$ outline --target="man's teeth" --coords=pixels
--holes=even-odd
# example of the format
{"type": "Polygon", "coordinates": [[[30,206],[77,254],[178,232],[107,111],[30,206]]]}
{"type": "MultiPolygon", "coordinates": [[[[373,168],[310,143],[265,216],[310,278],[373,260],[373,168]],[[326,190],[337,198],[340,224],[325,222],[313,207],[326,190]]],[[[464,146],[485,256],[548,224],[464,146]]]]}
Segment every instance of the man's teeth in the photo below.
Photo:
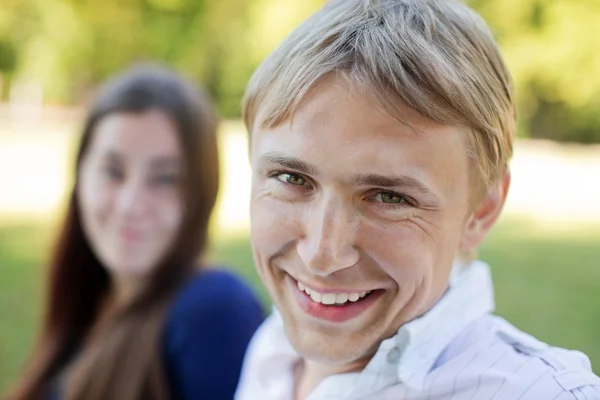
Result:
{"type": "Polygon", "coordinates": [[[311,289],[307,287],[300,282],[297,282],[299,290],[304,291],[314,302],[321,303],[325,305],[344,304],[349,301],[351,302],[355,302],[364,297],[372,291],[353,293],[330,293],[322,294],[311,289]]]}

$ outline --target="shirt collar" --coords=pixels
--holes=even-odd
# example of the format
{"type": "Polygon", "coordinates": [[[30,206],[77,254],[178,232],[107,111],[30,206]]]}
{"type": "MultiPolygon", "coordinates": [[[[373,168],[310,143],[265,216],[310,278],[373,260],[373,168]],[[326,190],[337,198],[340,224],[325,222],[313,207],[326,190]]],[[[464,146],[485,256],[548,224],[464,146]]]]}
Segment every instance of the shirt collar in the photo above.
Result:
{"type": "MultiPolygon", "coordinates": [[[[369,371],[376,371],[381,375],[396,379],[411,388],[417,390],[423,389],[426,376],[430,372],[436,361],[454,338],[474,320],[494,310],[493,287],[489,265],[479,261],[474,261],[465,266],[456,262],[451,272],[449,288],[440,300],[423,316],[403,325],[395,336],[382,342],[376,354],[367,366],[359,378],[369,375],[369,371]],[[386,369],[390,370],[390,374],[381,373],[386,369]]],[[[383,380],[380,385],[386,385],[390,383],[383,380]]],[[[367,388],[359,383],[356,388],[367,388]]]]}

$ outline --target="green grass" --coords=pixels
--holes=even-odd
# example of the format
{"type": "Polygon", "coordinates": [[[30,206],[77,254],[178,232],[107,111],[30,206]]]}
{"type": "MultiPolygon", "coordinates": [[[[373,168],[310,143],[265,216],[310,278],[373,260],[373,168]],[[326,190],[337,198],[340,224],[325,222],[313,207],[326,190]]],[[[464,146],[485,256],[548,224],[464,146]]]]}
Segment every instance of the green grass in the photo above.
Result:
{"type": "MultiPolygon", "coordinates": [[[[600,371],[600,343],[597,336],[600,331],[600,224],[552,228],[521,219],[504,219],[498,224],[482,247],[479,257],[493,265],[498,313],[520,328],[554,345],[582,350],[595,362],[596,372],[600,371]]],[[[23,223],[0,227],[0,393],[13,380],[30,347],[39,315],[43,289],[43,266],[54,232],[46,225],[35,223],[23,223]]],[[[225,265],[233,265],[242,276],[252,283],[267,306],[269,300],[254,270],[249,244],[246,237],[234,238],[219,238],[213,246],[210,258],[225,265]]]]}
{"type": "Polygon", "coordinates": [[[503,221],[491,233],[481,250],[480,258],[492,264],[496,293],[497,313],[521,329],[553,345],[580,350],[590,356],[596,373],[600,372],[600,293],[600,224],[577,225],[565,226],[555,229],[518,220],[503,221]]]}
{"type": "Polygon", "coordinates": [[[0,394],[4,387],[14,376],[17,369],[22,362],[34,338],[36,322],[38,322],[43,282],[40,267],[48,253],[49,239],[51,235],[48,228],[30,224],[0,227],[0,394]]]}

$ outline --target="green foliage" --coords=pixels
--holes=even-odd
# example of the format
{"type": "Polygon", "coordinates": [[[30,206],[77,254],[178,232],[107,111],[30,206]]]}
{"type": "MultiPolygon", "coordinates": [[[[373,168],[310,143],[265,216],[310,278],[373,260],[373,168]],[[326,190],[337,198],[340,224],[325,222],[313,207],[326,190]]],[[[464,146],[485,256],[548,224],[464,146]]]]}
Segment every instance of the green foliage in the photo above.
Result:
{"type": "Polygon", "coordinates": [[[20,54],[17,70],[19,77],[35,80],[43,84],[47,101],[76,102],[87,96],[88,92],[109,76],[134,62],[154,60],[166,63],[176,68],[206,88],[211,94],[225,117],[239,117],[239,105],[246,83],[255,67],[297,23],[321,4],[322,0],[297,1],[291,0],[222,0],[218,1],[198,0],[75,0],[2,0],[7,2],[8,13],[0,16],[0,35],[4,32],[12,32],[20,54]]]}
{"type": "Polygon", "coordinates": [[[15,70],[17,63],[17,50],[13,43],[5,39],[0,39],[0,73],[8,74],[11,73],[15,70]]]}
{"type": "Polygon", "coordinates": [[[600,73],[600,36],[596,32],[600,16],[600,2],[593,0],[519,0],[475,0],[469,2],[487,21],[497,36],[509,67],[513,74],[519,105],[519,117],[523,120],[526,133],[533,137],[540,137],[566,141],[576,141],[585,143],[600,142],[600,73]]]}
{"type": "MultiPolygon", "coordinates": [[[[0,21],[0,71],[13,70],[17,79],[33,79],[44,86],[46,101],[71,103],[81,100],[104,79],[135,61],[156,60],[172,65],[209,90],[224,117],[239,117],[239,105],[248,79],[259,62],[298,24],[326,0],[102,0],[2,0],[0,21]]],[[[487,21],[496,35],[514,77],[519,109],[520,135],[583,142],[600,142],[600,54],[600,35],[594,34],[600,15],[600,3],[596,0],[467,0],[487,21]]]]}

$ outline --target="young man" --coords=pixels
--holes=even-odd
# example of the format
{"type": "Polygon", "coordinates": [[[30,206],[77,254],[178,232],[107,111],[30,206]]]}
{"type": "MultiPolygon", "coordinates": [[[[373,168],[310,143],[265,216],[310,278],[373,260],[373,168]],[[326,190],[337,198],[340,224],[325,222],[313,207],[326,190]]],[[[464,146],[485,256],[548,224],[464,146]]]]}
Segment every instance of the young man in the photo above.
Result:
{"type": "Polygon", "coordinates": [[[600,399],[600,379],[591,373],[589,360],[582,353],[553,348],[521,332],[502,319],[491,315],[494,305],[489,266],[473,258],[475,250],[500,214],[509,186],[508,162],[511,156],[515,117],[511,79],[486,24],[467,6],[448,0],[333,0],[302,25],[258,68],[248,87],[244,105],[245,121],[250,134],[253,177],[251,206],[253,251],[257,268],[278,309],[253,338],[237,395],[238,400],[301,399],[370,399],[539,400],[600,399]]]}

